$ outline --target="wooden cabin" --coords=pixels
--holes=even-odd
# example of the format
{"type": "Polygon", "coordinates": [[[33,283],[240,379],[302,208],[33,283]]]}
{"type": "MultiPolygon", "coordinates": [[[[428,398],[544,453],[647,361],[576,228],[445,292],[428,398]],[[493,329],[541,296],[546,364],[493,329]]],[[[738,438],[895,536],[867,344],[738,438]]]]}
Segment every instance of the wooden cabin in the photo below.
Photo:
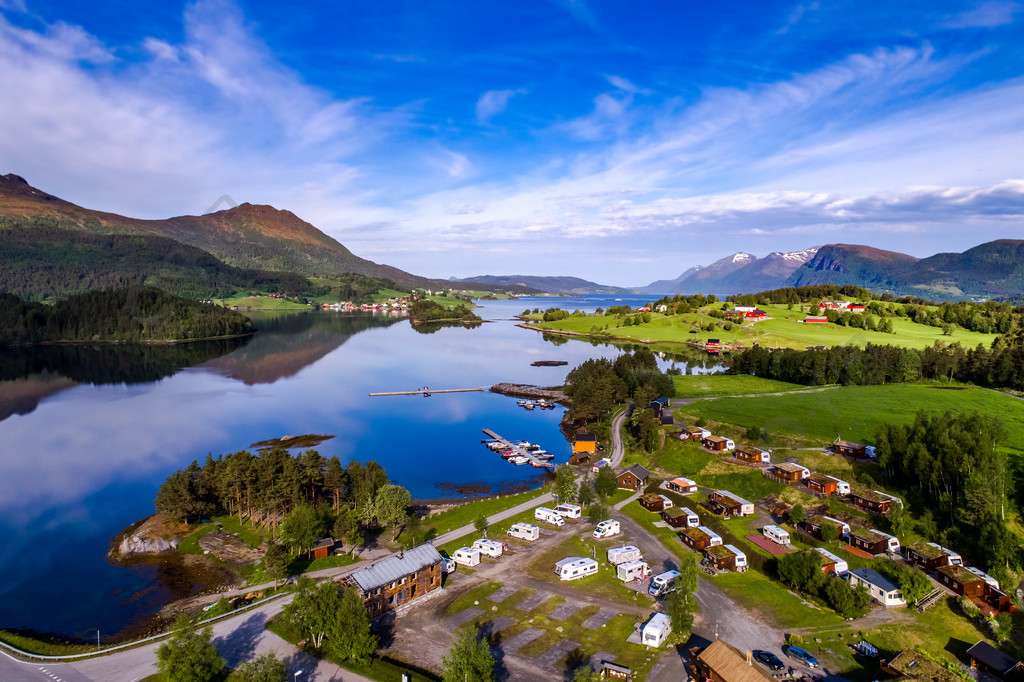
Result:
{"type": "Polygon", "coordinates": [[[814,492],[824,495],[833,495],[837,493],[838,481],[832,477],[818,473],[812,473],[806,480],[808,488],[814,492]]]}
{"type": "Polygon", "coordinates": [[[836,454],[846,456],[863,459],[867,457],[867,450],[865,445],[846,441],[837,440],[833,444],[833,449],[836,454]]]}
{"type": "Polygon", "coordinates": [[[652,493],[642,495],[639,499],[639,503],[647,510],[653,512],[660,512],[666,507],[663,499],[660,495],[652,493]]]}
{"type": "Polygon", "coordinates": [[[782,462],[774,464],[770,470],[770,472],[776,480],[778,480],[789,483],[798,483],[810,474],[808,469],[799,464],[782,462]]]}
{"type": "Polygon", "coordinates": [[[851,493],[850,500],[854,506],[870,511],[887,515],[893,502],[892,498],[872,491],[856,491],[851,493]]]}
{"type": "Polygon", "coordinates": [[[727,491],[721,490],[717,491],[712,491],[708,501],[715,506],[717,511],[727,516],[742,516],[754,514],[754,504],[727,491]]]}
{"type": "Polygon", "coordinates": [[[681,531],[679,535],[683,543],[692,549],[701,552],[708,547],[722,544],[721,537],[706,527],[701,526],[694,528],[687,528],[681,531]]]}
{"type": "Polygon", "coordinates": [[[666,524],[674,528],[684,528],[699,526],[699,518],[692,510],[685,508],[672,507],[661,511],[661,515],[666,524]]]}
{"type": "Polygon", "coordinates": [[[735,449],[734,455],[738,460],[753,464],[765,464],[770,463],[770,452],[751,446],[742,446],[735,449]]]}
{"type": "Polygon", "coordinates": [[[703,437],[702,441],[702,445],[709,450],[716,452],[724,452],[734,449],[735,443],[730,439],[718,436],[711,435],[703,437]]]}
{"type": "Polygon", "coordinates": [[[690,678],[702,682],[775,682],[775,678],[770,675],[761,666],[751,661],[740,651],[719,638],[703,649],[696,647],[689,650],[690,663],[688,670],[690,678]]]}
{"type": "Polygon", "coordinates": [[[681,425],[678,435],[681,440],[689,440],[700,441],[706,436],[712,435],[708,430],[700,427],[687,425],[681,425]]]}
{"type": "Polygon", "coordinates": [[[432,545],[426,544],[385,559],[351,574],[346,580],[356,587],[363,599],[363,603],[372,618],[409,602],[441,587],[443,557],[432,545]]]}
{"type": "Polygon", "coordinates": [[[635,464],[617,475],[617,482],[618,488],[639,491],[644,489],[651,475],[649,471],[641,465],[635,464]]]}
{"type": "Polygon", "coordinates": [[[665,484],[666,489],[673,492],[684,495],[688,495],[697,492],[698,488],[695,481],[685,478],[680,477],[669,481],[665,484]]]}
{"type": "Polygon", "coordinates": [[[596,435],[590,434],[576,434],[572,444],[572,453],[578,455],[584,453],[596,453],[597,439],[596,435]]]}
{"type": "Polygon", "coordinates": [[[851,545],[868,553],[874,555],[884,554],[889,550],[892,537],[886,534],[881,533],[872,529],[857,528],[851,530],[849,540],[851,545]]]}
{"type": "Polygon", "coordinates": [[[850,528],[848,524],[833,518],[825,516],[814,516],[805,520],[801,525],[802,529],[813,536],[821,538],[821,528],[826,525],[833,525],[837,530],[840,538],[846,535],[850,532],[850,528]]]}
{"type": "Polygon", "coordinates": [[[985,596],[986,588],[989,587],[984,578],[968,571],[963,566],[939,566],[936,571],[936,577],[942,585],[959,595],[981,599],[985,596]]]}
{"type": "Polygon", "coordinates": [[[821,569],[824,574],[829,575],[843,576],[849,572],[848,563],[836,555],[822,548],[816,548],[807,551],[815,551],[821,558],[821,569]]]}
{"type": "Polygon", "coordinates": [[[936,569],[942,566],[951,565],[962,565],[962,560],[960,556],[934,543],[922,542],[915,543],[904,548],[904,555],[908,563],[921,566],[926,569],[936,569]]]}
{"type": "Polygon", "coordinates": [[[966,650],[970,660],[971,667],[994,676],[999,679],[1020,679],[1024,672],[1024,664],[982,640],[966,650]]]}
{"type": "MultiPolygon", "coordinates": [[[[705,548],[704,553],[707,560],[715,569],[722,571],[737,571],[737,554],[726,545],[718,545],[705,548]]],[[[745,566],[740,567],[745,569],[745,566]]]]}

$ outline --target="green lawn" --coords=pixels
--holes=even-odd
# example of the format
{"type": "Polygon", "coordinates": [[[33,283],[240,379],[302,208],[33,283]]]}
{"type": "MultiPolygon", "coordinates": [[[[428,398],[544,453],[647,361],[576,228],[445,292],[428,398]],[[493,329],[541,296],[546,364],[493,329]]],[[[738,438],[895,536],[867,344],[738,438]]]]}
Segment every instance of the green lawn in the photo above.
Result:
{"type": "Polygon", "coordinates": [[[843,622],[843,618],[831,610],[811,604],[806,599],[791,592],[780,584],[753,570],[742,573],[722,573],[712,579],[714,584],[743,606],[756,612],[767,622],[774,623],[781,628],[800,628],[812,623],[822,626],[835,626],[843,622]]]}
{"type": "Polygon", "coordinates": [[[229,306],[236,306],[242,309],[250,308],[260,310],[309,310],[312,308],[305,304],[292,301],[264,296],[251,297],[247,296],[239,296],[231,298],[216,300],[213,302],[229,306]]]}
{"type": "Polygon", "coordinates": [[[608,563],[606,555],[608,544],[593,540],[582,540],[577,531],[554,547],[532,561],[527,569],[527,573],[536,578],[554,583],[561,583],[560,579],[553,573],[554,563],[568,556],[593,557],[598,561],[599,568],[598,573],[566,583],[580,591],[614,600],[638,603],[641,607],[653,605],[653,600],[646,595],[639,595],[617,578],[614,567],[608,563]]]}
{"type": "Polygon", "coordinates": [[[472,524],[481,516],[490,516],[537,497],[546,492],[546,487],[513,495],[490,498],[468,502],[451,509],[424,519],[421,527],[423,532],[436,529],[438,536],[466,525],[472,524]]]}
{"type": "Polygon", "coordinates": [[[1016,454],[1024,454],[1024,401],[998,392],[975,387],[965,387],[961,390],[946,390],[940,387],[926,384],[893,384],[895,385],[839,387],[816,393],[796,393],[768,398],[752,397],[739,397],[700,401],[682,408],[689,414],[722,423],[743,426],[758,425],[773,433],[789,433],[824,444],[837,438],[871,444],[879,426],[885,422],[911,423],[917,411],[940,412],[948,410],[959,413],[975,411],[999,417],[1008,429],[1004,447],[1016,454]]]}
{"type": "Polygon", "coordinates": [[[806,386],[745,375],[704,374],[706,375],[681,375],[673,377],[677,398],[695,398],[773,393],[806,390],[806,386]]]}

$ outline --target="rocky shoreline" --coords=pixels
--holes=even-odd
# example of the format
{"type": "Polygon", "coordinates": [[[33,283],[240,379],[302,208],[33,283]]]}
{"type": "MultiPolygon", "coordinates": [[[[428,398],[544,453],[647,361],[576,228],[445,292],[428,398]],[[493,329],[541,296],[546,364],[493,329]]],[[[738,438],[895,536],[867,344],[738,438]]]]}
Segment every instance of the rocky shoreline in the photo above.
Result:
{"type": "Polygon", "coordinates": [[[545,388],[529,385],[506,383],[500,383],[491,386],[491,392],[514,397],[549,400],[560,403],[564,405],[568,403],[568,397],[562,390],[554,388],[545,388]]]}

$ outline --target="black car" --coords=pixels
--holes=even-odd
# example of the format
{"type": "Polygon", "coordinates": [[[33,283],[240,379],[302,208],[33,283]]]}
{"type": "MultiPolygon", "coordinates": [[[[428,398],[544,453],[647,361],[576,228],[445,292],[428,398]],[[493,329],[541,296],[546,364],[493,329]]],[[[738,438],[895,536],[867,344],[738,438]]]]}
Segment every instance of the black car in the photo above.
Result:
{"type": "Polygon", "coordinates": [[[785,669],[783,662],[774,654],[768,651],[755,651],[754,654],[756,659],[762,664],[770,670],[774,672],[781,671],[785,669]]]}

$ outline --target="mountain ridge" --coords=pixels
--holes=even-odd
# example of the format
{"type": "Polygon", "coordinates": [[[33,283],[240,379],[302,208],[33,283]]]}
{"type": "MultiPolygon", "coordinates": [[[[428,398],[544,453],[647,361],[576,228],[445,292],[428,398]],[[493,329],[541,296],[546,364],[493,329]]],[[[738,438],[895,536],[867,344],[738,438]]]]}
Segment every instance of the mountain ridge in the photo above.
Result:
{"type": "Polygon", "coordinates": [[[673,280],[659,280],[640,288],[643,292],[655,294],[695,294],[699,293],[725,295],[778,288],[800,266],[813,256],[818,247],[793,252],[772,252],[762,259],[743,251],[726,256],[706,266],[693,266],[673,280]]]}
{"type": "Polygon", "coordinates": [[[599,284],[578,277],[566,276],[503,275],[480,275],[467,278],[450,278],[449,282],[511,286],[519,285],[528,287],[552,294],[571,294],[575,295],[592,294],[635,294],[638,290],[599,284]]]}

